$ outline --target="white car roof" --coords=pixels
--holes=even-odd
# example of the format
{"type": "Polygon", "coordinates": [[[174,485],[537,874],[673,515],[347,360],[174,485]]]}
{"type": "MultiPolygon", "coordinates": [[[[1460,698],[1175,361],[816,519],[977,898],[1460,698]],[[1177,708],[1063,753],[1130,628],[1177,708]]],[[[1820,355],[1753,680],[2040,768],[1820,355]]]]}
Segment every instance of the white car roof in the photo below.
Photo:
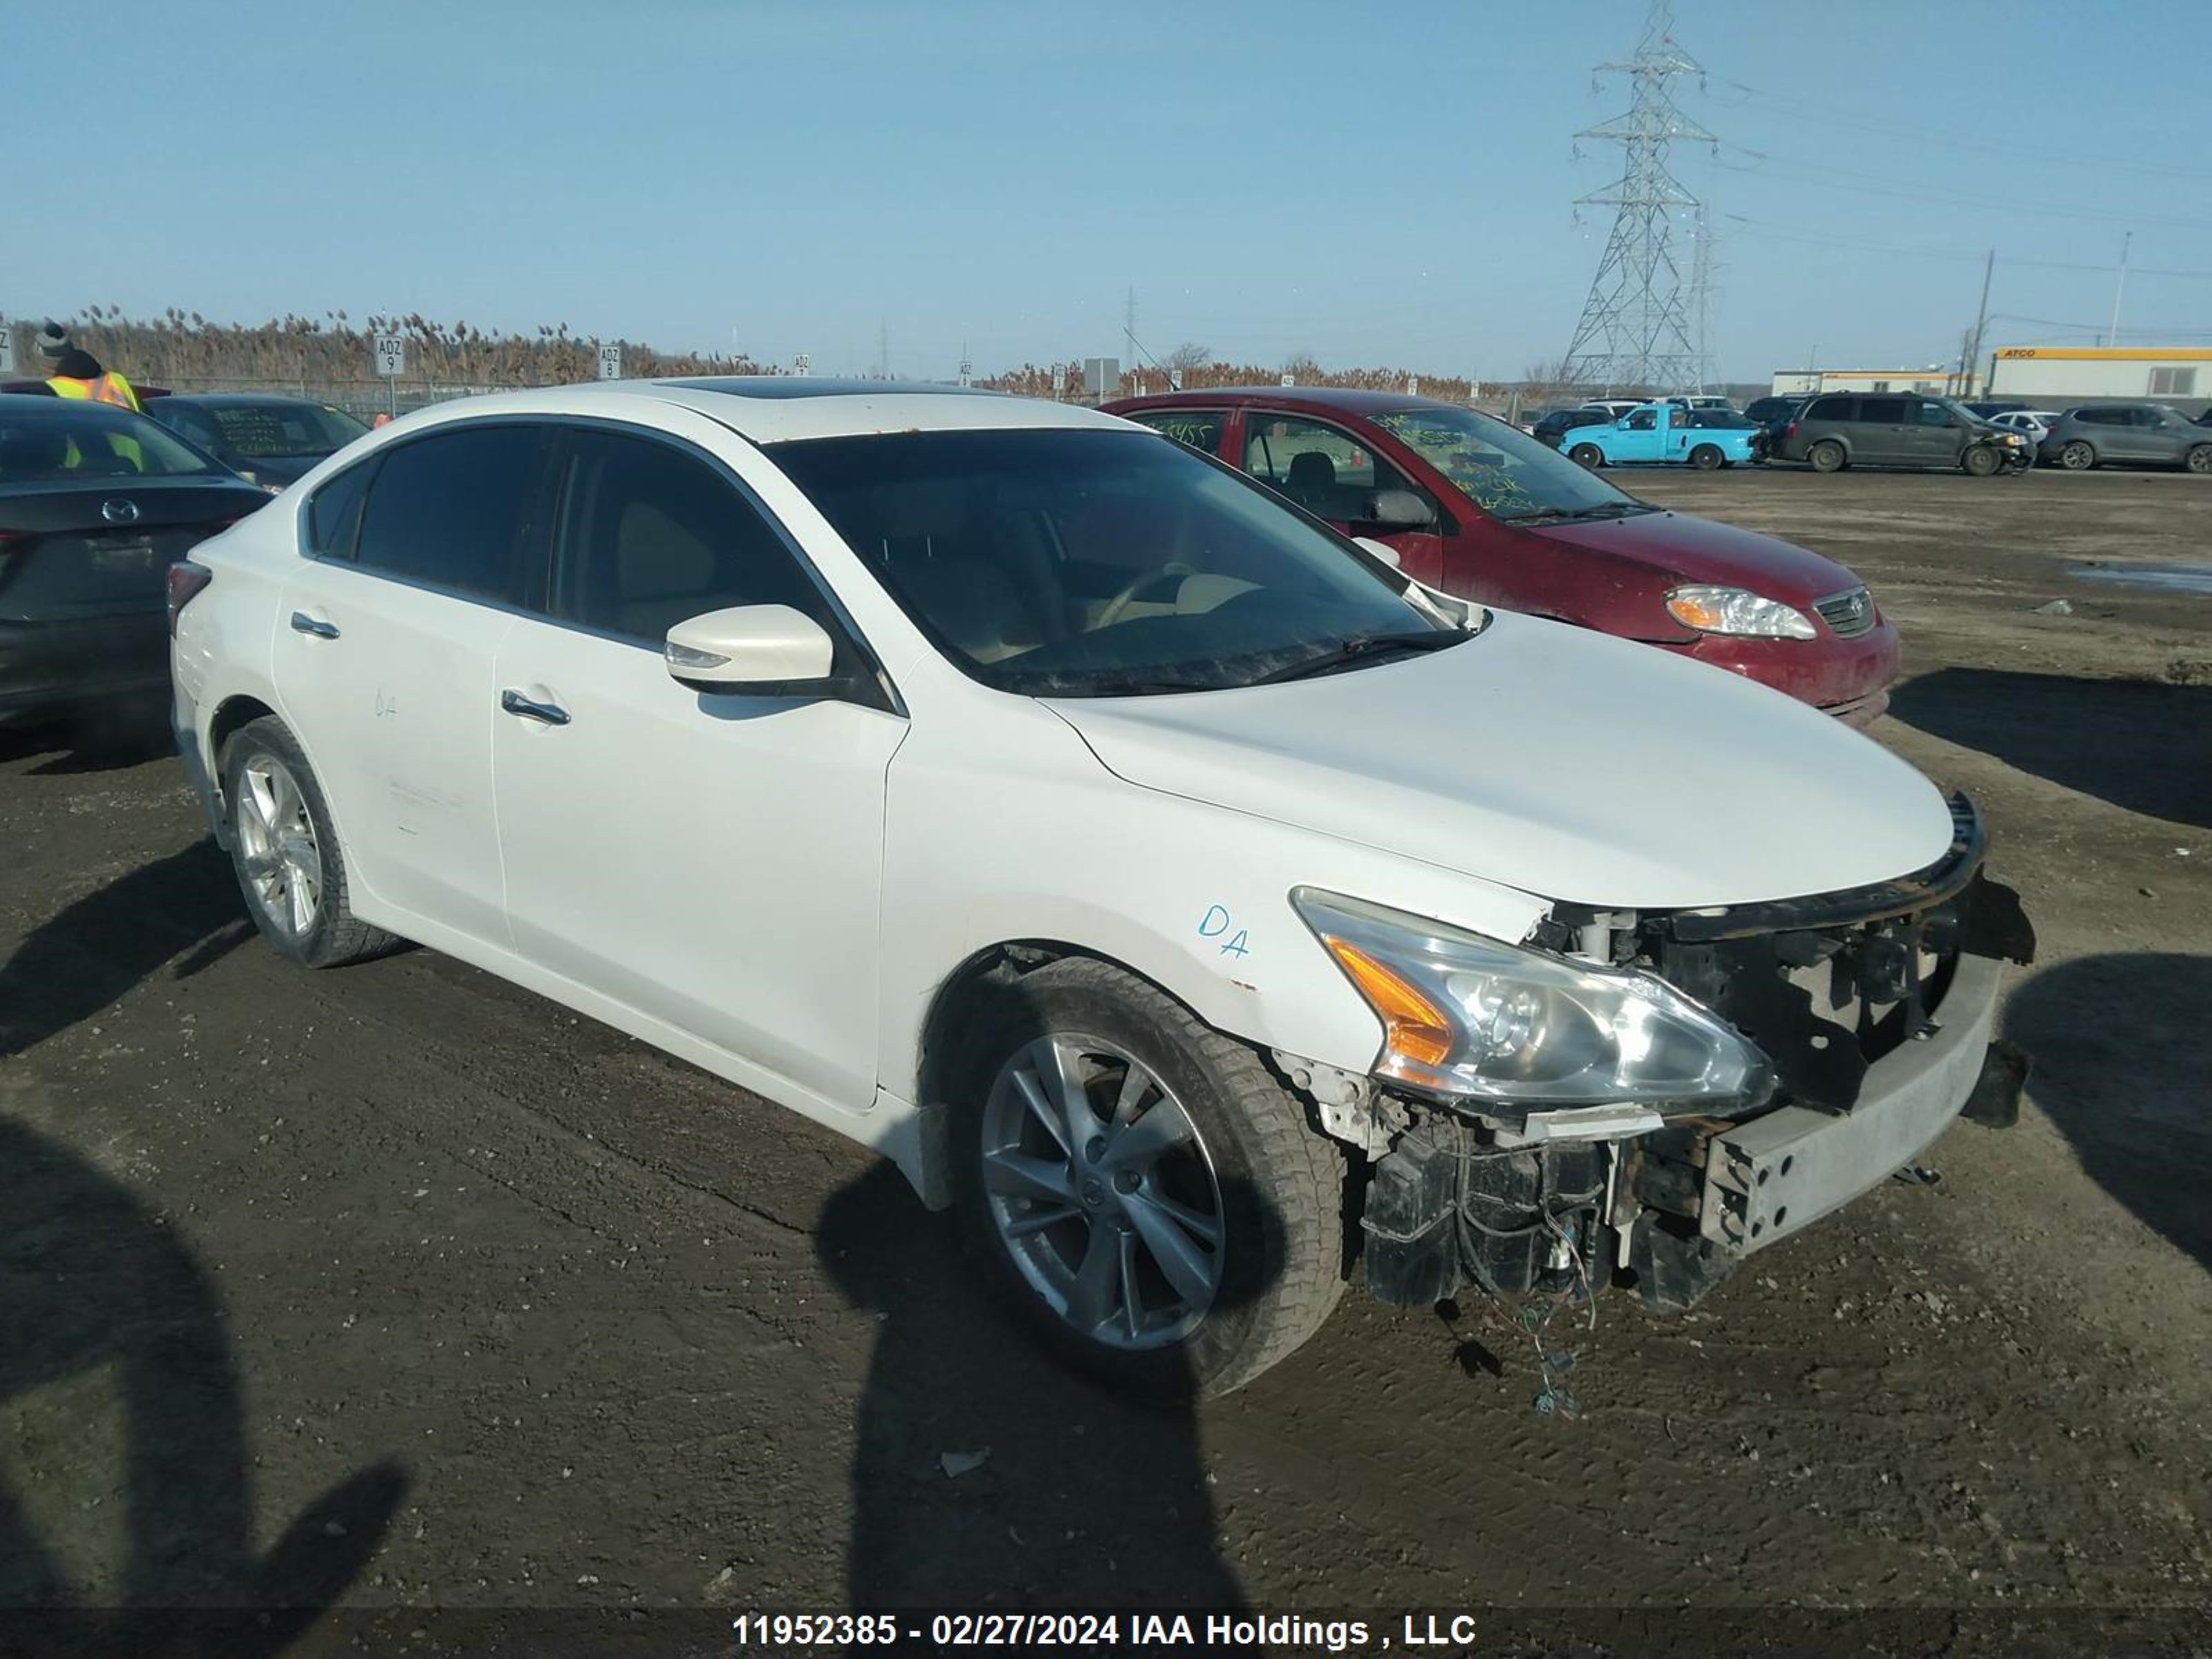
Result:
{"type": "Polygon", "coordinates": [[[921,382],[846,380],[793,374],[605,381],[471,397],[424,411],[440,416],[488,416],[502,413],[601,414],[615,419],[638,416],[637,400],[646,398],[690,409],[733,429],[754,443],[765,445],[792,440],[922,430],[1038,428],[1127,429],[1126,422],[1084,406],[921,382]]]}

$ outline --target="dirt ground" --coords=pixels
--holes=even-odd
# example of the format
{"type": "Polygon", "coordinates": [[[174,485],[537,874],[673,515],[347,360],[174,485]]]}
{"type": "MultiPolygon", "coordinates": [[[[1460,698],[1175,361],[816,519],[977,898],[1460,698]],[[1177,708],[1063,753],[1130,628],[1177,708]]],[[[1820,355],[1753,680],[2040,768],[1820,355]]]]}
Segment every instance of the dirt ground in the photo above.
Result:
{"type": "MultiPolygon", "coordinates": [[[[290,1606],[228,1651],[275,1651],[328,1604],[292,1651],[507,1651],[453,1609],[543,1608],[525,1652],[580,1651],[592,1609],[668,1609],[653,1651],[728,1651],[715,1613],[890,1602],[1091,1607],[1237,1602],[1267,1611],[1644,1608],[1653,1647],[1761,1645],[1772,1607],[1889,1609],[1880,1648],[1957,1651],[1960,1629],[2127,1608],[2144,1640],[2212,1641],[2212,597],[2082,580],[2069,565],[2207,562],[2212,486],[2192,477],[2099,474],[1998,479],[1743,471],[1622,478],[1651,500],[1796,538],[1855,567],[1905,630],[1909,675],[1875,735],[1989,813],[1996,872],[2021,889],[2041,937],[2039,963],[2014,974],[2002,1024],[2038,1068],[2015,1130],[1956,1126],[1932,1152],[1939,1186],[1896,1183],[1763,1257],[1687,1319],[1662,1322],[1616,1297],[1575,1342],[1577,1419],[1540,1414],[1528,1340],[1474,1303],[1457,1319],[1382,1309],[1355,1290],[1314,1344],[1242,1395],[1181,1417],[1133,1412],[1070,1380],[1030,1351],[976,1292],[943,1224],[857,1148],[588,1022],[427,951],[321,976],[289,969],[254,939],[176,764],[0,738],[0,1607],[290,1606]]],[[[26,1652],[113,1629],[91,1613],[13,1626],[26,1652]]]]}

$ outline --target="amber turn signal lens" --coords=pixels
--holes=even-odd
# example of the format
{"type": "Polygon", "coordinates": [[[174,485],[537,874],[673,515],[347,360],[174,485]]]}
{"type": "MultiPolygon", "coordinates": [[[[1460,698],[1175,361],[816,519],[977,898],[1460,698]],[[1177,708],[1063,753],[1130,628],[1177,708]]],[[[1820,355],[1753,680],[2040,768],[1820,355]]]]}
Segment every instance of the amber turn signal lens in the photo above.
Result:
{"type": "Polygon", "coordinates": [[[1325,939],[1327,946],[1384,1024],[1386,1048],[1398,1057],[1425,1066],[1441,1067],[1451,1051],[1452,1036],[1447,1018],[1432,1003],[1403,979],[1352,945],[1333,937],[1325,939]]]}
{"type": "Polygon", "coordinates": [[[1677,594],[1667,599],[1667,609],[1674,618],[1686,627],[1702,632],[1720,632],[1726,619],[1721,607],[1712,601],[1691,594],[1677,594]]]}

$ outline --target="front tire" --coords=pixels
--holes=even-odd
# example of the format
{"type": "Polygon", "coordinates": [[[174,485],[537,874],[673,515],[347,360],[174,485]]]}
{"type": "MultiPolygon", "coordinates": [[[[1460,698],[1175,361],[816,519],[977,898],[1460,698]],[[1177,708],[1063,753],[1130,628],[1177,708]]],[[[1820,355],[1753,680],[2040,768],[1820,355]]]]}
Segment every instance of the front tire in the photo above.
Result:
{"type": "Polygon", "coordinates": [[[1808,454],[1808,459],[1815,471],[1831,473],[1839,470],[1844,465],[1847,456],[1842,446],[1832,441],[1822,441],[1813,445],[1808,454]]]}
{"type": "Polygon", "coordinates": [[[1595,446],[1586,443],[1574,445],[1569,453],[1570,459],[1588,470],[1596,471],[1603,463],[1602,453],[1595,446]]]}
{"type": "Polygon", "coordinates": [[[233,862],[249,912],[263,936],[283,955],[305,966],[326,969],[386,953],[402,941],[354,916],[349,908],[345,863],[329,810],[313,772],[289,731],[274,716],[264,716],[241,727],[224,745],[219,765],[231,833],[233,862]]]}
{"type": "Polygon", "coordinates": [[[1688,457],[1689,465],[1702,471],[1714,470],[1723,465],[1724,459],[1718,447],[1710,445],[1700,445],[1692,450],[1688,457]]]}
{"type": "Polygon", "coordinates": [[[2075,439],[2063,446],[2058,457],[2061,466],[2066,470],[2081,471],[2093,469],[2098,462],[2094,447],[2085,441],[2075,439]]]}
{"type": "Polygon", "coordinates": [[[1961,461],[1962,468],[1968,475],[1978,477],[1990,477],[1999,471],[2002,459],[1997,451],[1984,445],[1976,445],[1966,450],[1961,461]]]}
{"type": "Polygon", "coordinates": [[[1212,1030],[1150,985],[1103,963],[1071,957],[993,988],[951,1078],[952,1144],[961,1226],[969,1251],[1026,1328],[1063,1358],[1117,1392],[1163,1401],[1233,1391],[1288,1356],[1324,1322],[1341,1292],[1343,1162],[1334,1146],[1308,1126],[1302,1106],[1251,1048],[1212,1030]]]}
{"type": "Polygon", "coordinates": [[[2201,475],[2212,475],[2212,443],[2193,446],[2186,453],[2185,459],[2185,469],[2190,472],[2201,475]]]}

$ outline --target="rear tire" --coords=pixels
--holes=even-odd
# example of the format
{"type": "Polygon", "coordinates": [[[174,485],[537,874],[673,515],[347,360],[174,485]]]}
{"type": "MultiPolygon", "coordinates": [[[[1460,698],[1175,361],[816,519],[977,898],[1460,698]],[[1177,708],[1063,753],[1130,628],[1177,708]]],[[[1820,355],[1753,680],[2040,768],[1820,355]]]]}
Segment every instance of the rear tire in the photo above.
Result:
{"type": "Polygon", "coordinates": [[[1602,453],[1595,446],[1586,443],[1576,444],[1569,452],[1570,459],[1586,469],[1594,471],[1599,469],[1603,464],[1602,453]]]}
{"type": "Polygon", "coordinates": [[[1720,450],[1713,445],[1699,445],[1690,452],[1688,458],[1689,465],[1698,470],[1715,470],[1724,464],[1724,459],[1720,450]]]}
{"type": "Polygon", "coordinates": [[[2000,470],[2003,459],[1997,451],[1985,445],[1974,445],[1966,450],[1961,459],[1962,468],[1970,476],[1983,477],[1992,476],[2000,470]]]}
{"type": "Polygon", "coordinates": [[[2075,439],[2062,446],[2058,458],[2061,466],[2066,470],[2081,471],[2093,469],[2097,464],[2097,454],[2090,443],[2075,439]]]}
{"type": "Polygon", "coordinates": [[[1832,441],[1822,441],[1813,445],[1808,453],[1808,459],[1815,471],[1828,473],[1841,470],[1846,463],[1847,456],[1843,446],[1832,441]]]}
{"type": "Polygon", "coordinates": [[[2201,475],[2212,475],[2212,444],[2201,444],[2191,447],[2185,455],[2185,466],[2188,471],[2201,475]]]}
{"type": "Polygon", "coordinates": [[[219,766],[232,840],[232,859],[249,912],[263,936],[283,954],[302,965],[317,968],[341,966],[389,952],[404,941],[355,917],[349,908],[345,861],[326,803],[307,758],[286,726],[274,716],[262,716],[242,727],[225,743],[219,766]]]}
{"type": "Polygon", "coordinates": [[[952,1158],[961,1228],[968,1249],[1023,1326],[1063,1359],[1120,1394],[1164,1401],[1231,1392],[1288,1356],[1322,1325],[1342,1291],[1344,1165],[1336,1146],[1308,1125],[1304,1107],[1249,1047],[1212,1030],[1154,988],[1105,963],[1070,957],[990,988],[950,1076],[952,1158]]]}

